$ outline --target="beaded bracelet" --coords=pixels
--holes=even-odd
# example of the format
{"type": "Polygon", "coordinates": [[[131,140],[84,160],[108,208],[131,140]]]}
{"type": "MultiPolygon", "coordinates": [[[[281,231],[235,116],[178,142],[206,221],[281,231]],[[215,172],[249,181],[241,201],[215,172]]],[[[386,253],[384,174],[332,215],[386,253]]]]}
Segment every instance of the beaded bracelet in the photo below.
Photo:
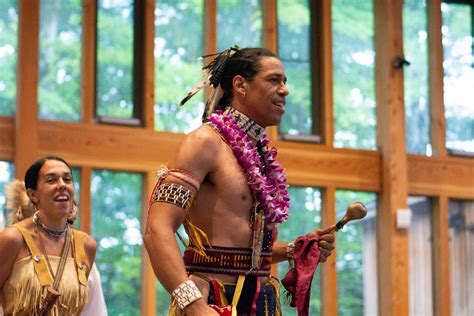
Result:
{"type": "Polygon", "coordinates": [[[173,289],[172,295],[176,302],[179,308],[182,310],[189,305],[195,301],[202,298],[202,294],[201,293],[195,284],[192,280],[186,280],[179,285],[174,291],[173,289]]]}
{"type": "Polygon", "coordinates": [[[294,259],[295,243],[293,242],[289,242],[286,247],[286,257],[289,263],[289,268],[293,268],[294,266],[294,259]]]}

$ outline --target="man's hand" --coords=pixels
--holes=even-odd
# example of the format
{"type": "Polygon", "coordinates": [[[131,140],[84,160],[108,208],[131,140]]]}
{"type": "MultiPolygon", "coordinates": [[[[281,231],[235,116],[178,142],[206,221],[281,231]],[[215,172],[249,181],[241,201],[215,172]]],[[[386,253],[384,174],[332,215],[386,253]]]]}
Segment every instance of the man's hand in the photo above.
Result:
{"type": "Polygon", "coordinates": [[[207,305],[203,299],[199,299],[189,305],[184,309],[185,315],[190,316],[194,315],[199,316],[212,316],[219,315],[218,313],[207,305]]]}
{"type": "Polygon", "coordinates": [[[331,255],[332,251],[335,247],[335,245],[334,226],[331,226],[325,229],[318,229],[307,234],[308,238],[309,237],[319,236],[319,245],[320,255],[319,262],[325,262],[330,255],[331,255]]]}

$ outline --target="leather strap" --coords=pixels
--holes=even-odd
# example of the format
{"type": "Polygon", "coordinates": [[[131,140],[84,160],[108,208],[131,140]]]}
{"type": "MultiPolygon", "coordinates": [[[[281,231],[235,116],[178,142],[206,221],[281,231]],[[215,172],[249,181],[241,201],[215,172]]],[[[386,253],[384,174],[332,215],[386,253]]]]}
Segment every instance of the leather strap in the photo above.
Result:
{"type": "Polygon", "coordinates": [[[41,256],[41,254],[32,237],[28,230],[22,226],[18,224],[13,224],[12,226],[18,229],[21,233],[24,239],[31,254],[32,259],[34,266],[34,268],[40,282],[41,286],[45,286],[49,285],[49,286],[53,284],[53,280],[51,275],[48,270],[46,263],[45,258],[41,256]]]}
{"type": "Polygon", "coordinates": [[[79,281],[82,285],[87,285],[88,283],[87,275],[86,271],[87,267],[86,262],[86,258],[84,246],[84,241],[85,233],[72,229],[73,234],[74,246],[75,253],[74,257],[78,273],[78,277],[79,281]]]}

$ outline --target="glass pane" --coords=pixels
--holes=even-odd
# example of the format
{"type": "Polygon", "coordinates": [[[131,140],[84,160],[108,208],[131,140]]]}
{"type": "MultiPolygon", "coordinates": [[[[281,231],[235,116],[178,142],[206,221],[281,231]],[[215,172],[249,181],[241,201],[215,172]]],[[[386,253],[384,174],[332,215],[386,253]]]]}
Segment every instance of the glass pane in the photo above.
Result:
{"type": "Polygon", "coordinates": [[[332,6],[334,83],[333,87],[335,128],[334,147],[342,147],[366,149],[375,149],[376,143],[375,90],[374,76],[375,56],[373,39],[374,33],[373,1],[356,1],[334,0],[332,6]]]}
{"type": "Polygon", "coordinates": [[[404,48],[405,58],[410,62],[410,66],[404,68],[404,83],[405,105],[406,129],[406,146],[408,152],[420,154],[431,155],[430,134],[430,115],[428,99],[428,79],[427,22],[426,5],[425,1],[413,0],[405,0],[403,11],[403,24],[404,48]]]}
{"type": "Polygon", "coordinates": [[[92,174],[91,186],[92,204],[92,236],[96,239],[98,246],[96,260],[96,264],[101,274],[102,286],[109,315],[139,315],[140,305],[141,263],[141,248],[142,244],[141,225],[141,208],[142,178],[141,174],[122,172],[114,172],[106,170],[94,170],[92,174]]]}
{"type": "Polygon", "coordinates": [[[79,121],[80,117],[81,62],[82,9],[82,1],[78,0],[64,1],[56,0],[40,1],[40,15],[39,62],[39,85],[38,89],[39,115],[41,119],[79,121]]]}
{"type": "MultiPolygon", "coordinates": [[[[289,190],[291,201],[290,217],[287,221],[279,226],[278,231],[278,239],[282,241],[290,241],[295,240],[298,236],[306,234],[320,227],[321,219],[321,195],[319,189],[310,187],[290,187],[289,190]]],[[[321,311],[321,298],[320,275],[318,267],[314,275],[311,289],[310,308],[310,315],[318,315],[321,311]]],[[[283,295],[281,301],[283,311],[283,315],[296,315],[296,309],[289,306],[289,302],[285,298],[283,286],[281,289],[283,295]]],[[[285,261],[278,264],[279,278],[283,278],[288,270],[288,262],[285,261]]]]}
{"type": "Polygon", "coordinates": [[[244,0],[240,1],[232,0],[218,0],[217,25],[217,46],[219,51],[226,49],[234,45],[238,45],[240,48],[251,47],[261,47],[262,18],[261,5],[259,0],[244,0]]]}
{"type": "Polygon", "coordinates": [[[8,214],[13,210],[8,210],[5,206],[6,202],[5,191],[5,185],[9,183],[13,178],[13,164],[4,161],[0,161],[0,210],[2,210],[0,218],[0,232],[9,224],[7,218],[8,214]]]}
{"type": "Polygon", "coordinates": [[[474,107],[472,101],[474,98],[474,76],[473,25],[473,5],[452,4],[442,3],[441,7],[442,13],[443,54],[444,58],[443,64],[444,72],[444,99],[446,126],[446,144],[447,148],[461,151],[474,152],[474,107]]]}
{"type": "Polygon", "coordinates": [[[278,25],[278,53],[284,65],[288,81],[287,85],[290,92],[285,109],[286,113],[283,117],[280,127],[280,131],[285,134],[297,135],[302,134],[311,134],[312,130],[311,73],[310,42],[310,19],[309,2],[304,0],[298,1],[277,1],[278,25]]]}
{"type": "Polygon", "coordinates": [[[474,201],[450,201],[449,206],[449,243],[450,265],[451,295],[451,315],[474,315],[474,233],[474,201]]]}
{"type": "Polygon", "coordinates": [[[18,24],[17,0],[2,0],[0,3],[0,116],[11,116],[15,112],[16,94],[16,71],[18,24]]]}
{"type": "Polygon", "coordinates": [[[377,239],[376,226],[376,218],[377,212],[376,205],[376,194],[372,193],[336,190],[336,216],[337,220],[341,220],[346,211],[347,207],[351,202],[360,201],[366,205],[368,213],[364,219],[348,223],[336,236],[336,247],[337,254],[336,261],[338,292],[338,309],[340,315],[378,315],[378,292],[377,269],[377,250],[376,243],[377,239]]]}
{"type": "Polygon", "coordinates": [[[179,103],[201,78],[202,62],[197,58],[203,55],[202,37],[203,33],[203,0],[184,0],[180,1],[168,0],[164,1],[158,0],[156,4],[155,17],[155,48],[154,52],[155,60],[155,103],[154,107],[155,117],[155,129],[161,131],[188,132],[200,126],[204,108],[203,95],[202,91],[197,94],[181,108],[177,107],[179,103]]]}
{"type": "Polygon", "coordinates": [[[431,215],[431,204],[429,199],[424,197],[409,197],[408,203],[412,213],[409,235],[409,276],[410,298],[410,315],[433,315],[433,298],[432,265],[432,238],[431,215]]]}
{"type": "Polygon", "coordinates": [[[97,85],[97,95],[96,104],[98,116],[118,118],[133,118],[133,112],[133,31],[133,1],[129,0],[98,0],[97,20],[97,71],[96,75],[97,85]]]}

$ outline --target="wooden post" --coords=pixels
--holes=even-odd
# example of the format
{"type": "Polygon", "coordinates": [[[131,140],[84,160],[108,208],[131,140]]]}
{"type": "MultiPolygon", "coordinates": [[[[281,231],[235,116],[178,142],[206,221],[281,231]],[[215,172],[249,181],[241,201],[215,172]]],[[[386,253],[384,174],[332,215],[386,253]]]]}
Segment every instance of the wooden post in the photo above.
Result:
{"type": "Polygon", "coordinates": [[[22,180],[28,167],[38,157],[38,101],[37,97],[38,73],[39,29],[39,18],[40,6],[38,0],[30,1],[23,0],[18,2],[19,6],[18,47],[17,80],[17,101],[15,119],[15,177],[22,180]]]}
{"type": "Polygon", "coordinates": [[[80,184],[81,188],[80,195],[80,203],[79,207],[80,211],[80,229],[86,233],[91,234],[91,227],[92,211],[91,187],[91,177],[92,169],[89,167],[82,167],[80,174],[80,184]]]}
{"type": "Polygon", "coordinates": [[[95,114],[95,86],[96,80],[95,76],[96,46],[96,0],[84,0],[83,7],[82,55],[81,84],[81,117],[83,123],[90,124],[93,122],[95,114]]]}
{"type": "MultiPolygon", "coordinates": [[[[337,279],[336,263],[337,247],[336,249],[325,263],[320,264],[321,282],[321,306],[322,304],[321,315],[323,316],[338,315],[338,302],[337,279]]],[[[324,190],[322,190],[322,209],[321,214],[322,220],[321,227],[325,228],[336,223],[335,197],[336,191],[334,186],[329,186],[324,190]]]]}
{"type": "MultiPolygon", "coordinates": [[[[156,297],[156,281],[157,279],[153,271],[149,257],[144,244],[142,247],[142,263],[141,286],[141,315],[145,316],[148,315],[155,315],[157,310],[156,297]]],[[[144,234],[147,220],[148,202],[153,190],[155,183],[155,171],[149,171],[144,174],[142,185],[143,183],[142,208],[142,234],[144,234]]]]}
{"type": "Polygon", "coordinates": [[[377,220],[379,265],[380,315],[409,315],[409,301],[408,232],[404,229],[396,229],[396,216],[397,210],[407,208],[408,187],[407,182],[407,159],[405,137],[405,127],[403,77],[403,69],[394,67],[393,62],[396,57],[403,57],[402,0],[375,0],[374,5],[375,30],[376,70],[377,133],[378,145],[382,153],[382,191],[380,195],[377,220]]]}
{"type": "Polygon", "coordinates": [[[446,156],[447,152],[445,144],[446,140],[445,120],[443,90],[443,79],[444,75],[443,68],[443,57],[442,36],[441,29],[442,25],[441,4],[441,0],[431,0],[427,2],[428,26],[429,75],[430,124],[430,133],[433,155],[440,156],[446,156]]]}
{"type": "Polygon", "coordinates": [[[433,238],[433,272],[434,278],[433,286],[434,292],[434,312],[436,316],[448,316],[451,314],[450,275],[449,244],[449,229],[448,225],[449,221],[449,202],[446,196],[441,195],[437,198],[433,199],[433,208],[432,212],[433,216],[432,234],[433,238]]]}
{"type": "Polygon", "coordinates": [[[155,10],[155,0],[147,0],[145,5],[144,12],[145,16],[143,53],[144,54],[143,61],[144,62],[143,69],[143,77],[142,81],[144,85],[142,91],[143,93],[141,103],[140,105],[136,104],[135,106],[142,106],[142,114],[143,126],[147,129],[154,130],[154,104],[155,82],[155,60],[154,56],[155,20],[154,12],[155,10]]]}

